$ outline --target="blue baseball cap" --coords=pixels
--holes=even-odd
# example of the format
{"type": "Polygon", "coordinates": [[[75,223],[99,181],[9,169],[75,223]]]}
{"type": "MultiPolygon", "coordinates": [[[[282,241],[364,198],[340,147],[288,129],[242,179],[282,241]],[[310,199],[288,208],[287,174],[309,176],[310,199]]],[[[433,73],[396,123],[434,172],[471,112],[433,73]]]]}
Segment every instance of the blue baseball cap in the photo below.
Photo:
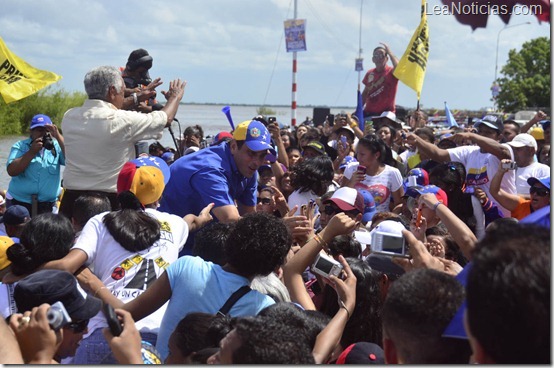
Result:
{"type": "Polygon", "coordinates": [[[543,185],[550,190],[550,176],[546,177],[540,178],[531,177],[527,179],[527,183],[531,186],[532,186],[537,183],[539,183],[543,185]]]}
{"type": "Polygon", "coordinates": [[[409,181],[408,178],[412,176],[416,177],[416,182],[418,186],[425,186],[429,185],[429,177],[428,173],[425,169],[419,168],[415,168],[411,170],[406,174],[406,178],[404,179],[405,189],[405,191],[408,186],[409,181]]]}
{"type": "Polygon", "coordinates": [[[161,157],[166,163],[173,162],[174,160],[174,153],[169,151],[168,152],[164,152],[161,157]]]}
{"type": "Polygon", "coordinates": [[[135,164],[136,168],[143,166],[148,166],[157,167],[162,172],[164,179],[164,183],[166,186],[170,178],[170,170],[165,160],[157,156],[150,156],[146,157],[140,157],[135,159],[128,162],[135,164]]]}
{"type": "Polygon", "coordinates": [[[0,219],[0,223],[4,223],[6,225],[18,225],[23,224],[29,221],[31,217],[29,212],[25,206],[19,205],[12,205],[6,209],[5,213],[0,219]]]}
{"type": "Polygon", "coordinates": [[[49,116],[42,114],[37,114],[32,118],[30,128],[31,130],[36,128],[38,127],[42,127],[46,125],[52,125],[52,122],[49,116]]]}
{"type": "Polygon", "coordinates": [[[276,155],[276,151],[271,144],[271,135],[263,123],[255,120],[248,120],[239,124],[233,132],[233,138],[238,141],[245,141],[245,143],[249,149],[256,152],[259,151],[269,150],[270,154],[276,155]]]}
{"type": "Polygon", "coordinates": [[[543,129],[543,130],[549,128],[551,123],[551,121],[549,120],[543,120],[539,122],[541,125],[543,129]]]}
{"type": "Polygon", "coordinates": [[[487,115],[480,119],[473,119],[473,124],[476,129],[479,125],[483,124],[487,126],[492,129],[494,129],[500,132],[502,132],[503,128],[503,121],[501,117],[499,116],[491,115],[487,115]]]}
{"type": "Polygon", "coordinates": [[[417,186],[409,187],[406,192],[408,196],[416,198],[419,195],[430,193],[434,194],[438,200],[442,202],[446,206],[448,206],[448,197],[446,193],[440,188],[434,185],[428,185],[426,186],[417,186]]]}
{"type": "Polygon", "coordinates": [[[370,192],[366,190],[362,189],[358,190],[363,197],[364,201],[364,210],[362,218],[362,223],[366,223],[373,220],[372,219],[376,212],[376,207],[375,203],[374,198],[370,192]]]}
{"type": "Polygon", "coordinates": [[[352,162],[358,162],[356,158],[352,156],[348,155],[346,156],[345,156],[339,167],[340,171],[341,170],[345,169],[348,164],[352,162]]]}

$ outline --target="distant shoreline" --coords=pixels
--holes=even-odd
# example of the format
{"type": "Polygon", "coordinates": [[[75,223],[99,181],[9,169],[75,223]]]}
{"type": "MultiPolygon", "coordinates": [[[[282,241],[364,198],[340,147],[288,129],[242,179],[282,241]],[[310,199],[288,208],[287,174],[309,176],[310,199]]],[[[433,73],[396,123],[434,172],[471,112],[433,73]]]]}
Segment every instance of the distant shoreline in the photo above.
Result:
{"type": "MultiPolygon", "coordinates": [[[[189,102],[185,102],[181,101],[179,105],[196,105],[219,106],[233,106],[256,107],[262,107],[273,108],[271,107],[280,108],[290,108],[290,105],[262,105],[258,104],[238,103],[209,103],[189,102]]],[[[319,108],[342,109],[355,109],[355,107],[349,106],[338,106],[316,105],[297,105],[297,109],[300,108],[319,108]]],[[[167,101],[161,101],[161,103],[165,103],[167,101]]]]}

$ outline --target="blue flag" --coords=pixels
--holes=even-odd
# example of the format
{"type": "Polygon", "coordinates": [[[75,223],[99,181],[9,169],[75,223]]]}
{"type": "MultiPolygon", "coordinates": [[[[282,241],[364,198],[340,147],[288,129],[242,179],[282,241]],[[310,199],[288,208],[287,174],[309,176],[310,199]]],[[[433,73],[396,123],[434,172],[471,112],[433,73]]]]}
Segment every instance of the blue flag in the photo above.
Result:
{"type": "Polygon", "coordinates": [[[449,127],[459,127],[459,126],[456,121],[449,108],[448,107],[446,100],[445,102],[445,113],[446,117],[449,127]]]}
{"type": "Polygon", "coordinates": [[[357,95],[357,107],[355,113],[358,119],[359,123],[359,127],[362,132],[364,131],[365,125],[363,110],[363,108],[362,95],[360,90],[358,90],[357,95]]]}

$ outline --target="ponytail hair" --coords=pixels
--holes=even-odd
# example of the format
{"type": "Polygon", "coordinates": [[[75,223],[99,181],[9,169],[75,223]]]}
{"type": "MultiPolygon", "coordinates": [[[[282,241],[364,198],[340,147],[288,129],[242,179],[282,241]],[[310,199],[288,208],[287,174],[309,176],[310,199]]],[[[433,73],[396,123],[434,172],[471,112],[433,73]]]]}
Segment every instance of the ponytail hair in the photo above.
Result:
{"type": "Polygon", "coordinates": [[[49,261],[61,259],[69,253],[74,241],[74,231],[69,219],[65,216],[51,213],[43,213],[32,218],[23,228],[19,242],[12,245],[6,251],[7,258],[11,261],[11,271],[14,275],[19,276],[26,275],[35,272],[40,266],[49,261]]]}
{"type": "Polygon", "coordinates": [[[145,212],[144,208],[136,196],[131,191],[125,191],[118,194],[118,199],[121,206],[121,210],[108,213],[104,218],[103,221],[108,231],[117,242],[125,249],[131,252],[141,251],[147,249],[160,239],[160,223],[154,218],[145,212]]]}

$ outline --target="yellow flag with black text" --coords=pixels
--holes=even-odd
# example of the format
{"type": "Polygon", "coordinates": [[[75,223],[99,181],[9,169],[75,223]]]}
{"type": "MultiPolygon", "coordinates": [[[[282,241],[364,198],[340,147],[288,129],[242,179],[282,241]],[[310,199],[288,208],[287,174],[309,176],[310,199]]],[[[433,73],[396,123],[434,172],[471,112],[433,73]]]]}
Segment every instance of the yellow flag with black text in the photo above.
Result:
{"type": "Polygon", "coordinates": [[[427,64],[429,49],[429,34],[425,9],[425,0],[422,0],[421,20],[417,29],[414,33],[407,48],[395,69],[393,75],[409,87],[416,91],[419,100],[421,92],[427,64]]]}
{"type": "Polygon", "coordinates": [[[0,93],[7,104],[22,99],[59,80],[62,77],[54,73],[34,68],[9,50],[2,39],[0,37],[0,93]]]}

